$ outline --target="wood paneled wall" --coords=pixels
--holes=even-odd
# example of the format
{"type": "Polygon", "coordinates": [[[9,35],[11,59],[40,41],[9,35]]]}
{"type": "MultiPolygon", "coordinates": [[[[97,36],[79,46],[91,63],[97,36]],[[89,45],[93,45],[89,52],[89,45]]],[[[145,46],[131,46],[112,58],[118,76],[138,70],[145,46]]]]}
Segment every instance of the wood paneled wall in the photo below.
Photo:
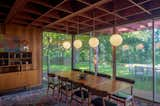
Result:
{"type": "MultiPolygon", "coordinates": [[[[18,25],[10,24],[8,25],[0,25],[0,34],[4,36],[3,37],[4,39],[8,39],[12,40],[14,37],[18,37],[19,40],[24,40],[28,41],[28,45],[30,49],[30,52],[32,52],[32,64],[30,72],[26,72],[26,76],[29,77],[25,79],[28,81],[25,81],[27,86],[36,86],[41,84],[42,74],[42,60],[41,62],[42,52],[41,48],[42,46],[42,30],[40,29],[35,28],[31,27],[26,27],[18,25]]],[[[9,73],[4,73],[6,74],[0,74],[0,76],[7,77],[8,77],[7,74],[9,73]]],[[[0,84],[0,86],[3,86],[3,88],[5,88],[4,85],[2,84],[3,85],[0,84]]],[[[3,78],[2,80],[1,78],[0,83],[3,82],[3,78]]],[[[9,85],[12,82],[8,82],[9,85]]],[[[15,87],[10,87],[9,89],[15,87]]],[[[5,90],[5,89],[0,90],[0,91],[5,90]]],[[[4,78],[4,80],[6,79],[8,78],[4,78]]],[[[14,72],[13,75],[11,76],[14,76],[14,72]]],[[[11,74],[10,72],[9,74],[11,74]]],[[[11,79],[10,81],[12,81],[11,79]]],[[[7,88],[7,84],[6,86],[7,88]]],[[[7,89],[6,87],[6,91],[7,89]]],[[[23,73],[24,75],[24,72],[23,73]]]]}

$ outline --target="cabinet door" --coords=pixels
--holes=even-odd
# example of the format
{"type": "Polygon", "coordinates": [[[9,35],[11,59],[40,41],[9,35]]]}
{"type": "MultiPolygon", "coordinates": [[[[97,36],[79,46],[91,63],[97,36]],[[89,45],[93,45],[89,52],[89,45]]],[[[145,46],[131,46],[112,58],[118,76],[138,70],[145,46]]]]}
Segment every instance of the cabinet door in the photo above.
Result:
{"type": "Polygon", "coordinates": [[[26,74],[28,73],[24,72],[18,72],[17,80],[16,84],[18,88],[19,86],[19,88],[21,87],[25,87],[29,84],[27,84],[27,78],[26,80],[27,76],[26,78],[27,75],[26,74]]]}
{"type": "Polygon", "coordinates": [[[28,73],[28,77],[27,80],[28,78],[28,83],[30,87],[39,85],[39,77],[38,70],[34,70],[32,71],[27,71],[28,73]]]}
{"type": "Polygon", "coordinates": [[[16,72],[12,73],[8,73],[2,74],[0,76],[0,89],[1,91],[5,90],[9,90],[12,89],[17,88],[17,81],[18,73],[16,72]]]}

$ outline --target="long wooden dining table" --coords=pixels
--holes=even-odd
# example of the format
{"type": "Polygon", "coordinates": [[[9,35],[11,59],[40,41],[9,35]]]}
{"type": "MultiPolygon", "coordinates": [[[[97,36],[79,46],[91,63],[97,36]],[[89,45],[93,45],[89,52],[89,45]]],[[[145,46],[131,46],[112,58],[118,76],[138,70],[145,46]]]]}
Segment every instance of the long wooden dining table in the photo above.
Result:
{"type": "Polygon", "coordinates": [[[79,77],[82,73],[83,72],[73,71],[61,71],[53,73],[54,74],[57,76],[66,78],[76,83],[83,84],[81,85],[87,86],[91,88],[93,88],[99,91],[101,91],[106,92],[106,93],[111,95],[116,93],[122,90],[129,88],[133,86],[133,84],[129,84],[129,83],[116,80],[114,80],[98,76],[89,74],[86,73],[86,79],[80,79],[79,77]]]}

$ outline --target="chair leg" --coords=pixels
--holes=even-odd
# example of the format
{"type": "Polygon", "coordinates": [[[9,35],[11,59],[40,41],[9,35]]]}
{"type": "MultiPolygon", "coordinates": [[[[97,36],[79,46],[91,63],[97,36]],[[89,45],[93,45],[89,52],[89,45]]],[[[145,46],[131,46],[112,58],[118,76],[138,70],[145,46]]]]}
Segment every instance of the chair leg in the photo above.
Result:
{"type": "Polygon", "coordinates": [[[104,97],[102,98],[103,106],[105,106],[105,102],[104,97]]]}
{"type": "Polygon", "coordinates": [[[134,106],[135,105],[134,98],[133,96],[131,103],[132,101],[131,105],[132,103],[132,106],[134,106]]]}
{"type": "Polygon", "coordinates": [[[89,97],[88,95],[88,106],[90,106],[91,100],[90,93],[88,93],[89,97]]]}
{"type": "Polygon", "coordinates": [[[48,84],[47,91],[47,96],[49,92],[49,86],[48,84]]]}

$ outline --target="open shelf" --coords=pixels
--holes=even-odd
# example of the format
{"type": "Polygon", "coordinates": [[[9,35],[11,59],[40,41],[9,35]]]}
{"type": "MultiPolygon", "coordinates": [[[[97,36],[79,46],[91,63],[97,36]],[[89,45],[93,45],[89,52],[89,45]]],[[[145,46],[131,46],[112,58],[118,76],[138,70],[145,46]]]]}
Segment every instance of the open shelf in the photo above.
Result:
{"type": "Polygon", "coordinates": [[[22,71],[26,70],[25,71],[30,69],[31,68],[32,60],[32,53],[30,52],[0,52],[0,73],[4,73],[13,72],[22,71]]]}

